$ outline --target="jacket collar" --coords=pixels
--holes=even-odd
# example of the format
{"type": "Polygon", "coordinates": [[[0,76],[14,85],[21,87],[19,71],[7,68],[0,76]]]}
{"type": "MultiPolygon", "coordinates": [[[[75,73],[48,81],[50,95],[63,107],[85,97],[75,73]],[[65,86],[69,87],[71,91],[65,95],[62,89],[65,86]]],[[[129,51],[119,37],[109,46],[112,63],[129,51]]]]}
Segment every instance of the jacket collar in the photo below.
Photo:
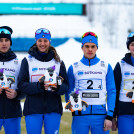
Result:
{"type": "Polygon", "coordinates": [[[16,58],[17,57],[14,52],[10,49],[9,50],[7,53],[0,53],[0,61],[5,62],[5,61],[9,61],[16,58]]]}
{"type": "Polygon", "coordinates": [[[36,58],[37,60],[46,62],[52,60],[54,57],[54,53],[51,49],[48,53],[40,53],[38,50],[36,45],[35,44],[29,49],[28,53],[32,56],[36,58]]]}
{"type": "Polygon", "coordinates": [[[131,59],[131,53],[126,53],[124,58],[122,60],[129,64],[133,66],[131,59]]]}
{"type": "Polygon", "coordinates": [[[96,56],[92,59],[85,58],[83,55],[83,59],[82,57],[81,62],[85,65],[89,66],[89,64],[91,66],[96,64],[101,60],[96,56]],[[90,61],[90,64],[89,63],[90,61]]]}

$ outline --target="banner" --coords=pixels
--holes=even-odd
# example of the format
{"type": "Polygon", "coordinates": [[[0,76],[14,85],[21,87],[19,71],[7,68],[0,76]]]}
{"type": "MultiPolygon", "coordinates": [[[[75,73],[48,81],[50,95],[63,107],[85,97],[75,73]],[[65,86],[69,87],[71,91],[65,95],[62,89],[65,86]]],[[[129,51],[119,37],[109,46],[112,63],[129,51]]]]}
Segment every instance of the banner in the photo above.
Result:
{"type": "Polygon", "coordinates": [[[0,3],[0,14],[48,14],[53,15],[51,14],[56,15],[82,15],[83,13],[83,5],[81,4],[71,3],[73,4],[67,3],[0,3]]]}

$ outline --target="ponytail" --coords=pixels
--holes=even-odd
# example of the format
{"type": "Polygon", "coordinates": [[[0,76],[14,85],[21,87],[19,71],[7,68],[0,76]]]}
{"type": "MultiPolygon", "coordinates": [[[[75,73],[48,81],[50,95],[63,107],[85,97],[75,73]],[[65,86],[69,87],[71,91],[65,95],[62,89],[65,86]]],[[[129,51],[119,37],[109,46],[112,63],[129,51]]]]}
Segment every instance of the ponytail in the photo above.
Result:
{"type": "Polygon", "coordinates": [[[60,57],[57,52],[55,48],[54,47],[50,45],[49,51],[50,50],[52,50],[54,53],[54,58],[57,62],[61,62],[60,57]]]}

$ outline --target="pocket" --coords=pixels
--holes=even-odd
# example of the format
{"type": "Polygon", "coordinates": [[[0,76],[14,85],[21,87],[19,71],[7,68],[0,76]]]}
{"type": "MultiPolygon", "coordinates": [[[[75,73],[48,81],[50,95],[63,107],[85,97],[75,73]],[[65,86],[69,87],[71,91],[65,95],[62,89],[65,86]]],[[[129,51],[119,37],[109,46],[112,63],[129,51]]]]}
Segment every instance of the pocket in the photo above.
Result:
{"type": "Polygon", "coordinates": [[[103,105],[93,105],[92,112],[92,114],[106,114],[106,105],[105,104],[103,105]]]}

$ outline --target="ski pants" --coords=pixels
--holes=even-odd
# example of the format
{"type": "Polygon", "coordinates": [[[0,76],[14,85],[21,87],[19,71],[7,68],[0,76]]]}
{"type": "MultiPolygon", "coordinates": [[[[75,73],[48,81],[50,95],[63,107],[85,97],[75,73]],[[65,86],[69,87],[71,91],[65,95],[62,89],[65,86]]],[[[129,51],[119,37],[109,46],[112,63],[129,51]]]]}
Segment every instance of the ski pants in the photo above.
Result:
{"type": "Polygon", "coordinates": [[[103,129],[104,125],[104,121],[106,116],[104,115],[84,115],[82,116],[73,116],[72,127],[72,134],[89,134],[89,131],[91,131],[91,134],[109,134],[109,129],[108,131],[104,131],[103,129]]]}
{"type": "Polygon", "coordinates": [[[133,134],[134,132],[134,115],[119,115],[117,119],[118,129],[118,134],[133,134]]]}
{"type": "Polygon", "coordinates": [[[6,134],[20,134],[21,132],[21,124],[20,126],[21,121],[21,117],[17,117],[19,118],[14,118],[4,119],[0,119],[0,131],[3,125],[5,133],[6,134]]]}
{"type": "Polygon", "coordinates": [[[60,125],[61,115],[57,113],[51,113],[49,114],[36,114],[28,115],[25,117],[26,125],[27,134],[41,134],[42,128],[43,122],[44,124],[44,128],[45,134],[58,134],[59,132],[60,125]]]}

